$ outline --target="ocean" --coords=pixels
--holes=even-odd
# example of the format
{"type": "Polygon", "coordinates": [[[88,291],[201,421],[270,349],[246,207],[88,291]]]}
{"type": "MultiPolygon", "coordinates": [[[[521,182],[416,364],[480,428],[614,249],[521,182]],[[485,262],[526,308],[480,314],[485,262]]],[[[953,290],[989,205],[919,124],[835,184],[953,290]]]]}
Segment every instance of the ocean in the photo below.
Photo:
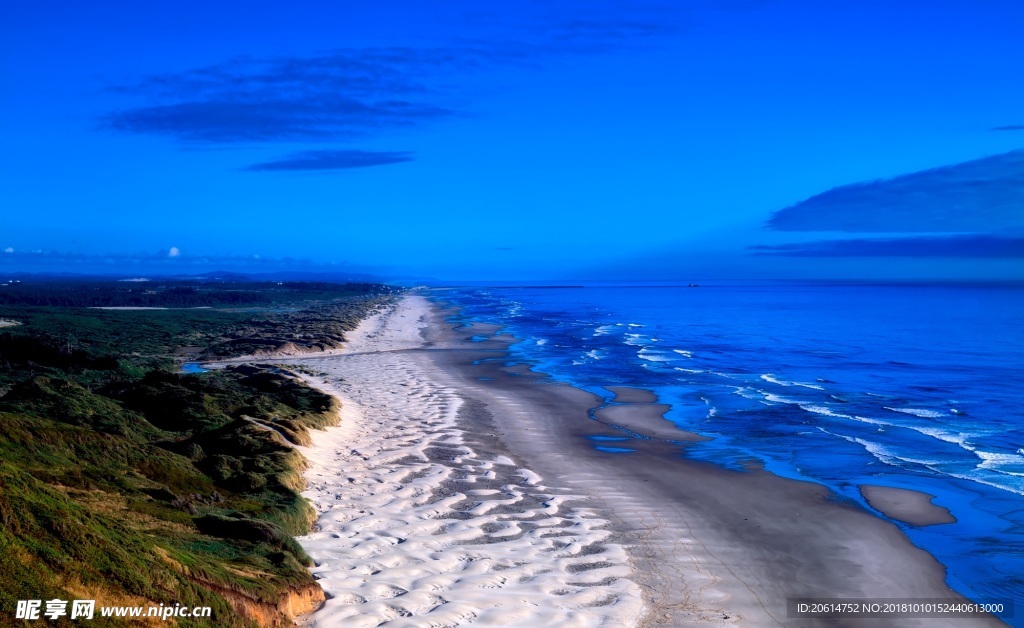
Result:
{"type": "MultiPolygon", "coordinates": [[[[947,583],[972,600],[1024,598],[1024,288],[988,286],[714,285],[698,287],[463,288],[438,291],[437,296],[462,307],[458,321],[497,323],[519,340],[510,348],[513,360],[611,400],[606,384],[650,389],[672,407],[667,416],[681,429],[712,437],[709,441],[680,448],[680,455],[740,470],[754,460],[777,475],[820,483],[838,495],[870,509],[857,488],[861,483],[911,489],[937,496],[933,502],[949,509],[958,522],[917,528],[894,520],[915,544],[931,553],[948,568],[947,583]]],[[[610,456],[635,455],[629,444],[636,435],[624,432],[614,443],[594,442],[592,446],[610,456]]],[[[1024,627],[1024,619],[1003,618],[1024,627]]]]}

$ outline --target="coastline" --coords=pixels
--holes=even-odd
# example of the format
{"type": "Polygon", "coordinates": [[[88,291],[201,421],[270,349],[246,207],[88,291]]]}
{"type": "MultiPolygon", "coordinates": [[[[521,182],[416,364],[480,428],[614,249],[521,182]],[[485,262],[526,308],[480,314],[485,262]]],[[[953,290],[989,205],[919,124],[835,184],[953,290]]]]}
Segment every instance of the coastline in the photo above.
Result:
{"type": "MultiPolygon", "coordinates": [[[[342,378],[353,355],[380,368],[383,355],[415,366],[419,378],[444,391],[450,408],[444,443],[473,452],[471,459],[491,457],[489,472],[503,465],[493,463],[499,456],[530,473],[521,477],[556,478],[561,487],[544,486],[546,494],[569,492],[602,527],[604,547],[625,550],[625,560],[609,581],[626,583],[617,600],[596,609],[630,608],[630,625],[859,625],[857,620],[787,619],[786,597],[963,598],[945,585],[943,565],[913,545],[897,527],[855,505],[837,503],[822,486],[778,477],[762,470],[734,472],[679,457],[681,434],[665,433],[641,442],[636,455],[597,451],[589,437],[614,436],[621,433],[587,417],[589,411],[605,404],[590,393],[555,382],[522,366],[504,366],[509,336],[492,337],[497,327],[478,325],[453,331],[436,305],[426,321],[426,342],[410,337],[407,328],[397,346],[383,333],[371,338],[362,325],[342,355],[287,359],[342,378]],[[633,583],[642,594],[643,614],[628,594],[633,583]]],[[[385,407],[370,386],[356,398],[345,399],[346,391],[338,391],[349,411],[339,427],[314,436],[314,446],[303,452],[311,460],[309,497],[319,502],[320,532],[299,539],[320,566],[314,569],[330,599],[324,609],[305,621],[329,625],[330,608],[366,605],[355,598],[343,602],[332,588],[328,555],[339,539],[330,540],[327,523],[342,526],[353,542],[357,530],[323,514],[338,510],[342,501],[324,502],[341,485],[358,485],[368,478],[341,477],[335,452],[345,445],[345,428],[366,423],[354,413],[385,407]]],[[[925,619],[874,620],[873,625],[926,626],[1003,626],[995,617],[947,620],[925,619]]],[[[642,391],[620,391],[618,399],[643,410],[632,421],[659,419],[663,408],[642,391]]],[[[451,493],[447,496],[421,495],[423,503],[464,510],[466,494],[451,493]]],[[[382,466],[391,466],[396,487],[407,483],[386,456],[389,447],[382,444],[374,454],[382,466]]],[[[418,590],[404,586],[388,608],[397,608],[418,590]]],[[[584,617],[584,625],[599,625],[602,618],[593,614],[584,617]]],[[[397,522],[393,519],[377,524],[388,530],[397,522]]],[[[397,544],[420,540],[412,533],[397,544]]],[[[545,604],[556,598],[548,592],[545,604]]]]}
{"type": "Polygon", "coordinates": [[[395,311],[368,318],[348,343],[348,353],[303,364],[326,375],[329,383],[307,381],[342,399],[342,424],[315,435],[313,446],[299,449],[309,460],[306,495],[321,514],[313,532],[297,539],[317,564],[312,570],[329,598],[320,610],[301,621],[305,625],[371,626],[395,620],[400,624],[418,618],[441,626],[468,622],[499,625],[548,623],[561,626],[626,625],[644,611],[640,588],[627,578],[631,570],[627,550],[608,529],[614,525],[598,515],[588,499],[512,460],[497,443],[482,442],[471,426],[481,427],[478,404],[438,378],[416,323],[428,311],[425,300],[412,296],[395,311]]]}

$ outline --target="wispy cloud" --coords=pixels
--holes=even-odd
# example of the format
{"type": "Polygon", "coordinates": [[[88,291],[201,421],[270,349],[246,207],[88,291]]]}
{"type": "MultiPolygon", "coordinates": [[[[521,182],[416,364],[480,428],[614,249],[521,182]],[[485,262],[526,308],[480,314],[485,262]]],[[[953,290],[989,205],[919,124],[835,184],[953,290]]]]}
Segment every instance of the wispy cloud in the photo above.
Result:
{"type": "Polygon", "coordinates": [[[111,114],[104,119],[104,126],[122,132],[168,135],[186,142],[201,143],[244,143],[257,142],[351,140],[365,137],[383,129],[416,126],[426,121],[455,115],[454,111],[424,103],[398,99],[363,100],[328,93],[308,94],[289,94],[252,92],[247,94],[220,95],[214,99],[137,108],[111,114]]]}
{"type": "Polygon", "coordinates": [[[755,255],[789,256],[794,257],[906,257],[929,258],[941,257],[950,258],[1024,258],[1024,238],[983,235],[862,239],[832,240],[770,246],[760,245],[749,247],[755,255]]]}
{"type": "Polygon", "coordinates": [[[769,219],[769,228],[786,231],[836,231],[856,233],[874,233],[925,232],[938,233],[993,232],[1024,227],[1024,150],[1003,154],[887,179],[837,187],[777,212],[769,219]]]}
{"type": "Polygon", "coordinates": [[[675,31],[670,22],[637,18],[623,19],[622,14],[555,22],[530,30],[530,38],[484,41],[464,40],[448,46],[346,48],[309,56],[270,58],[241,58],[177,73],[149,76],[135,83],[111,88],[127,98],[144,98],[146,104],[111,112],[101,118],[100,127],[119,132],[168,136],[191,144],[222,144],[309,141],[352,141],[392,129],[413,127],[462,114],[447,103],[467,73],[500,66],[529,65],[551,56],[600,53],[636,45],[675,31]]]}
{"type": "Polygon", "coordinates": [[[310,150],[291,154],[276,160],[253,164],[244,169],[251,171],[327,171],[369,167],[407,162],[413,160],[413,153],[403,152],[348,150],[310,150]]]}

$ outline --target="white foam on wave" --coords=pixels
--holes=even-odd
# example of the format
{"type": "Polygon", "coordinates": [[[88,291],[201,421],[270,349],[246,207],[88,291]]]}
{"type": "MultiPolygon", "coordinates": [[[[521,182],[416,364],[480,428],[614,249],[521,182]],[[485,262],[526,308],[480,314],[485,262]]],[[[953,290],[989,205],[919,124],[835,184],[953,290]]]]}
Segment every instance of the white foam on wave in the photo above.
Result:
{"type": "Polygon", "coordinates": [[[786,387],[795,386],[808,388],[818,390],[825,390],[824,387],[814,384],[802,382],[781,380],[775,377],[774,374],[763,374],[759,377],[765,381],[786,387]]]}
{"type": "Polygon", "coordinates": [[[916,425],[899,422],[886,421],[862,416],[848,417],[857,421],[881,426],[901,428],[915,431],[923,435],[948,443],[957,445],[966,451],[974,454],[978,453],[974,445],[969,442],[970,439],[975,438],[980,435],[975,434],[926,426],[916,425]]]}
{"type": "Polygon", "coordinates": [[[939,428],[926,426],[916,425],[900,422],[887,421],[858,415],[846,417],[857,421],[881,426],[908,429],[941,441],[957,445],[967,451],[974,453],[976,449],[967,441],[977,435],[969,433],[956,431],[946,430],[939,428]]]}
{"type": "Polygon", "coordinates": [[[625,344],[633,346],[643,346],[644,344],[643,340],[640,340],[645,337],[640,334],[625,333],[625,338],[626,336],[625,344]]]}
{"type": "Polygon", "coordinates": [[[763,391],[758,391],[763,397],[767,401],[771,403],[778,403],[792,405],[800,405],[799,401],[794,400],[771,393],[763,391]]]}
{"type": "Polygon", "coordinates": [[[615,327],[611,325],[604,325],[597,327],[594,331],[593,335],[594,337],[606,335],[610,334],[615,327]]]}
{"type": "Polygon", "coordinates": [[[945,413],[927,409],[909,408],[903,408],[883,407],[888,410],[925,418],[941,418],[947,415],[945,413]]]}
{"type": "Polygon", "coordinates": [[[629,323],[628,322],[628,327],[633,328],[645,327],[644,326],[643,324],[629,323]]]}
{"type": "Polygon", "coordinates": [[[641,359],[652,362],[667,362],[671,360],[671,358],[659,353],[654,352],[647,347],[643,347],[638,351],[637,356],[641,359]]]}
{"type": "Polygon", "coordinates": [[[902,424],[901,427],[914,430],[920,433],[948,443],[955,444],[968,451],[975,452],[974,447],[967,442],[973,435],[968,433],[946,430],[939,428],[902,424]]]}
{"type": "Polygon", "coordinates": [[[767,401],[775,403],[781,403],[789,405],[796,405],[803,410],[811,413],[830,417],[851,419],[853,416],[835,412],[828,407],[791,399],[763,391],[759,391],[767,401]]]}
{"type": "Polygon", "coordinates": [[[1024,477],[1024,455],[988,452],[980,450],[973,451],[983,461],[976,466],[981,469],[985,469],[1011,476],[1024,477]],[[1020,471],[1006,469],[1006,467],[1020,468],[1020,471]]]}
{"type": "Polygon", "coordinates": [[[859,422],[888,427],[902,427],[901,425],[884,421],[879,420],[867,417],[859,416],[850,416],[846,417],[859,422]]]}
{"type": "Polygon", "coordinates": [[[933,465],[937,465],[942,464],[942,461],[937,460],[913,458],[905,455],[900,455],[890,448],[882,444],[856,437],[840,434],[818,427],[819,430],[825,433],[859,445],[879,461],[891,466],[902,468],[906,465],[902,463],[921,465],[931,469],[933,465]]]}
{"type": "Polygon", "coordinates": [[[837,413],[826,407],[822,406],[807,404],[800,404],[799,407],[805,411],[826,416],[841,418],[854,418],[849,415],[837,413]]]}
{"type": "MultiPolygon", "coordinates": [[[[835,433],[819,427],[820,431],[858,444],[879,461],[892,466],[903,468],[908,464],[920,465],[941,476],[952,477],[982,484],[1001,490],[1024,496],[1024,474],[997,466],[1009,464],[1024,466],[1024,455],[1018,456],[1011,454],[998,454],[974,451],[982,460],[973,471],[962,472],[962,463],[954,460],[937,460],[897,454],[892,448],[867,440],[835,433]]],[[[870,423],[885,423],[868,419],[864,417],[852,417],[870,423]]]]}
{"type": "Polygon", "coordinates": [[[674,367],[674,370],[689,373],[695,374],[704,373],[705,371],[698,369],[691,369],[680,367],[674,367]]]}
{"type": "Polygon", "coordinates": [[[995,488],[1020,495],[1024,495],[1024,478],[1020,481],[1015,481],[1017,478],[1010,478],[1009,484],[1004,480],[1005,476],[992,479],[991,477],[979,475],[978,473],[962,473],[954,471],[947,471],[937,468],[929,466],[929,468],[938,473],[961,479],[979,483],[995,488]]]}
{"type": "Polygon", "coordinates": [[[857,444],[863,447],[877,459],[882,462],[891,466],[901,466],[898,461],[898,457],[892,455],[882,446],[862,439],[833,432],[819,426],[816,428],[822,432],[831,436],[839,438],[849,442],[857,444]]]}
{"type": "Polygon", "coordinates": [[[693,356],[692,352],[686,350],[678,349],[673,349],[672,351],[687,358],[693,358],[693,356]]]}
{"type": "Polygon", "coordinates": [[[743,386],[734,387],[733,393],[746,399],[763,402],[763,394],[755,389],[743,386]]]}
{"type": "Polygon", "coordinates": [[[536,346],[543,346],[547,344],[548,340],[549,339],[541,338],[535,341],[536,346]]]}
{"type": "Polygon", "coordinates": [[[725,378],[734,380],[741,379],[740,377],[722,372],[710,371],[711,374],[725,378]]]}

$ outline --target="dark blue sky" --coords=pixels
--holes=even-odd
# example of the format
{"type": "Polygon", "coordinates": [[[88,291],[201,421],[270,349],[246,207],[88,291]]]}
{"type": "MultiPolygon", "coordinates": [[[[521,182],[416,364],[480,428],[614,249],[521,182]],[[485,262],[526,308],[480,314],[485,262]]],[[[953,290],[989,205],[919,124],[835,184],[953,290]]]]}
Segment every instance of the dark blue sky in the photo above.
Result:
{"type": "Polygon", "coordinates": [[[456,279],[878,277],[1022,278],[1024,186],[1024,119],[1024,3],[1013,1],[904,2],[838,1],[598,2],[280,2],[74,3],[5,3],[0,11],[0,118],[6,151],[1,158],[0,269],[199,271],[214,269],[349,268],[456,279]]]}

